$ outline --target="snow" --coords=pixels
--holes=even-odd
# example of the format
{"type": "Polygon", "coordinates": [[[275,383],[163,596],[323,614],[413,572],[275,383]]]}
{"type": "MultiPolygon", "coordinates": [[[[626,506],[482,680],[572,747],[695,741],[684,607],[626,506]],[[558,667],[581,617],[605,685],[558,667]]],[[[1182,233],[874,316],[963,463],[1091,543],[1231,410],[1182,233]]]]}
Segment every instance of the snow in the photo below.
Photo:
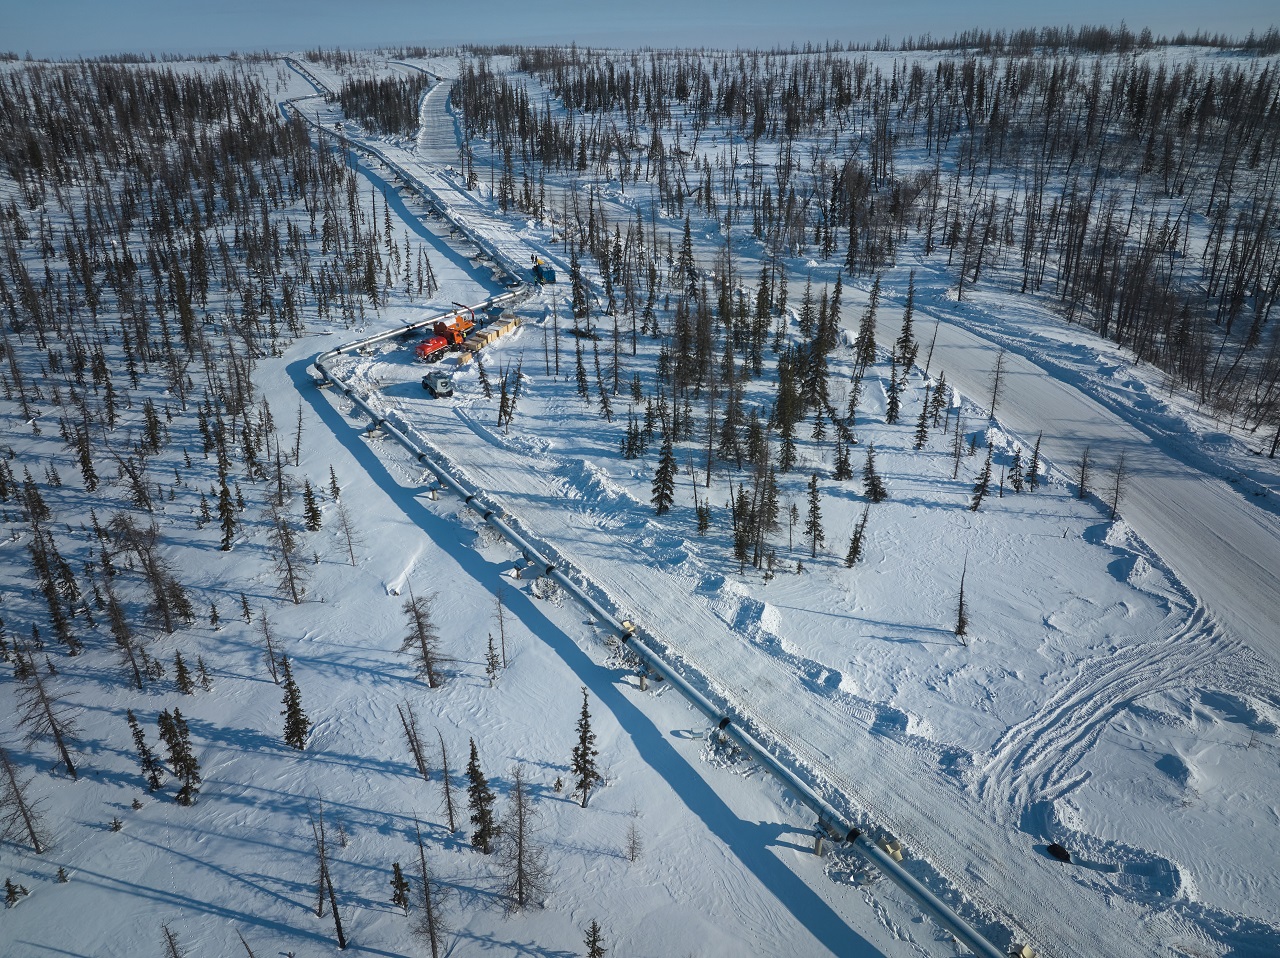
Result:
{"type": "MultiPolygon", "coordinates": [[[[864,388],[853,465],[872,441],[892,498],[871,508],[866,557],[851,571],[840,560],[863,503],[859,482],[833,483],[805,430],[798,470],[784,479],[783,501],[800,505],[810,470],[821,471],[827,548],[814,560],[799,526],[793,548],[779,532],[776,576],[740,571],[731,557],[724,474],[697,488],[682,463],[675,509],[657,518],[649,504],[654,454],[629,462],[617,455],[628,402],[620,393],[611,425],[573,391],[571,338],[561,342],[561,377],[545,372],[551,290],[521,307],[522,328],[485,351],[490,372],[523,358],[526,383],[509,431],[481,394],[475,364],[456,369],[454,399],[428,399],[408,341],[336,361],[340,375],[426,442],[675,655],[850,815],[905,842],[909,870],[992,936],[1028,935],[1046,955],[1270,954],[1280,943],[1277,778],[1277,474],[1234,436],[1038,302],[985,285],[948,299],[948,278],[909,260],[885,276],[879,341],[896,337],[907,267],[917,267],[916,336],[939,330],[930,368],[964,393],[965,433],[982,432],[1002,463],[1044,431],[1045,484],[1038,493],[990,495],[978,513],[967,508],[980,458],[963,457],[955,480],[948,436],[911,448],[925,374],[914,370],[899,426],[885,425],[883,391],[864,388]],[[1103,475],[1122,447],[1134,472],[1115,523],[1097,498],[1080,502],[1070,485],[1074,460],[1088,443],[1103,475]],[[991,424],[984,415],[995,346],[1008,348],[1006,393],[991,424]],[[951,630],[962,565],[973,625],[964,645],[951,630]],[[717,512],[708,536],[694,534],[694,491],[717,512]],[[1077,865],[1065,869],[1042,852],[1052,840],[1070,847],[1077,865]]],[[[388,904],[390,862],[411,863],[413,815],[424,823],[432,866],[447,888],[458,953],[578,954],[585,924],[600,919],[613,954],[953,955],[955,947],[905,897],[844,849],[812,855],[812,815],[758,767],[718,747],[709,725],[660,682],[641,693],[634,673],[579,608],[505,574],[519,556],[449,497],[431,498],[422,468],[393,443],[361,434],[367,421],[340,392],[312,387],[310,359],[363,330],[310,334],[259,367],[262,388],[281,421],[303,403],[305,476],[322,485],[332,463],[365,540],[350,568],[328,502],[307,603],[279,604],[260,528],[222,555],[214,531],[193,533],[180,503],[161,519],[168,548],[202,602],[218,601],[224,626],[158,642],[157,656],[202,654],[214,667],[213,693],[130,692],[110,669],[105,645],[58,668],[88,732],[82,780],[39,774],[35,786],[59,839],[46,857],[0,846],[0,865],[35,891],[4,917],[0,938],[22,953],[130,955],[156,950],[164,921],[197,953],[233,954],[239,929],[259,955],[333,949],[331,920],[314,916],[314,865],[306,816],[322,796],[330,824],[349,833],[334,862],[352,950],[414,955],[408,921],[388,904]],[[474,736],[488,776],[502,791],[516,762],[530,772],[555,877],[546,908],[504,918],[490,863],[444,827],[437,783],[417,779],[398,729],[395,706],[408,700],[444,738],[456,773],[474,736]],[[193,810],[144,793],[122,716],[132,706],[146,722],[176,705],[189,717],[206,781],[193,810]],[[315,725],[305,753],[279,740],[279,691],[264,674],[256,628],[236,615],[243,583],[257,617],[264,608],[291,660],[315,725]],[[442,690],[423,689],[399,648],[408,589],[432,595],[454,674],[442,690]],[[551,785],[566,769],[581,687],[588,688],[606,780],[585,811],[551,785]],[[488,689],[482,660],[499,587],[506,602],[510,668],[488,689]],[[634,807],[646,847],[634,863],[621,850],[634,807]],[[51,883],[60,864],[72,881],[51,883]]],[[[457,151],[441,88],[427,98],[418,140],[374,143],[504,253],[552,252],[551,229],[498,211],[443,169],[457,151]]],[[[464,243],[365,163],[360,169],[431,257],[442,289],[429,306],[396,303],[362,329],[369,332],[501,289],[464,243]]],[[[29,435],[4,406],[16,462],[72,464],[56,441],[29,435]]],[[[2,544],[6,592],[20,592],[26,542],[2,544]]],[[[634,365],[651,391],[657,346],[642,338],[634,365]]],[[[846,286],[845,324],[855,323],[867,290],[846,286]]],[[[833,381],[848,381],[849,350],[833,355],[833,381]]],[[[49,495],[60,522],[73,500],[70,489],[49,495]]],[[[213,470],[200,461],[185,506],[213,470]]],[[[330,128],[331,107],[302,100],[330,128]]],[[[281,97],[312,92],[299,77],[281,97]]],[[[39,748],[25,762],[48,766],[39,748]]]]}

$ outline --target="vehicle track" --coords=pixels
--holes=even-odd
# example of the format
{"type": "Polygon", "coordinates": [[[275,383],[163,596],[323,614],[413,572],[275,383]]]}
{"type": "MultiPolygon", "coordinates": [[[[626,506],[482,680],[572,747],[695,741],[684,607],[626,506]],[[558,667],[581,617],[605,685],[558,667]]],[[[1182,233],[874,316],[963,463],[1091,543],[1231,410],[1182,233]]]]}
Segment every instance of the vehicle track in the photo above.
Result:
{"type": "Polygon", "coordinates": [[[1225,637],[1203,607],[1197,604],[1188,618],[1167,638],[1127,646],[1084,663],[1078,674],[1061,687],[1041,709],[1006,732],[993,748],[973,787],[979,801],[1009,817],[1035,802],[1059,798],[1073,768],[1084,758],[1111,721],[1124,709],[1141,698],[1167,689],[1186,688],[1211,665],[1234,654],[1240,644],[1225,637]]]}

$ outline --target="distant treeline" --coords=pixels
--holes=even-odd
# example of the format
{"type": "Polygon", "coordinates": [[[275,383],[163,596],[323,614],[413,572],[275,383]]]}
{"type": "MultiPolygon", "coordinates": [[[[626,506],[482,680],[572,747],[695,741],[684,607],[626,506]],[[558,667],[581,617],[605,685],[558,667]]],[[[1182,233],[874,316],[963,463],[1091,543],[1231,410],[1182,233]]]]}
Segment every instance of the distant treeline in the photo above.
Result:
{"type": "MultiPolygon", "coordinates": [[[[1253,30],[1243,39],[1222,33],[1179,31],[1175,36],[1157,35],[1145,27],[1136,33],[1122,23],[1119,27],[1097,26],[1028,28],[1010,31],[973,29],[956,33],[949,38],[934,37],[927,33],[895,42],[887,36],[873,42],[847,42],[832,40],[821,43],[792,44],[753,52],[781,54],[809,54],[866,51],[970,51],[999,55],[1025,55],[1036,53],[1110,54],[1153,49],[1162,46],[1188,46],[1240,51],[1261,56],[1280,54],[1280,28],[1270,26],[1260,34],[1253,30]]],[[[463,49],[477,56],[529,56],[539,48],[515,44],[467,45],[463,49]]],[[[591,47],[573,47],[574,52],[591,55],[591,47]]],[[[712,48],[702,47],[688,52],[715,52],[712,48]]],[[[407,55],[425,56],[425,52],[407,55]]]]}

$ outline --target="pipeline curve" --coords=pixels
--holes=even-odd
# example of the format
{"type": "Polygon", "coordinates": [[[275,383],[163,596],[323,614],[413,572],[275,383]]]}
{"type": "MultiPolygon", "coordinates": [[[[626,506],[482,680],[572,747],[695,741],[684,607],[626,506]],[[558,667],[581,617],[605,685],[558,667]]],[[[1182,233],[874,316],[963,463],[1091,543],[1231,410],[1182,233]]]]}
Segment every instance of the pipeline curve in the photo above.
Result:
{"type": "MultiPolygon", "coordinates": [[[[854,812],[850,783],[798,743],[783,735],[766,717],[745,710],[734,695],[718,686],[710,672],[678,652],[653,628],[624,619],[611,597],[546,543],[538,541],[501,504],[459,474],[445,456],[399,416],[385,414],[330,368],[336,358],[427,328],[453,314],[452,310],[354,340],[319,354],[312,363],[318,373],[317,385],[336,387],[370,419],[369,430],[380,429],[398,443],[446,489],[521,552],[528,565],[554,581],[622,642],[650,673],[664,678],[725,737],[732,740],[790,790],[814,813],[825,839],[851,848],[909,895],[924,913],[981,958],[1002,958],[1005,954],[897,862],[870,837],[876,826],[854,812]]],[[[494,265],[497,278],[510,277],[506,291],[469,306],[479,314],[515,307],[536,291],[521,278],[521,268],[506,253],[470,227],[432,189],[377,148],[324,127],[294,105],[301,97],[281,103],[282,113],[300,116],[317,135],[380,162],[404,186],[484,253],[494,265]]],[[[284,61],[321,92],[327,88],[317,77],[290,57],[284,61]]]]}

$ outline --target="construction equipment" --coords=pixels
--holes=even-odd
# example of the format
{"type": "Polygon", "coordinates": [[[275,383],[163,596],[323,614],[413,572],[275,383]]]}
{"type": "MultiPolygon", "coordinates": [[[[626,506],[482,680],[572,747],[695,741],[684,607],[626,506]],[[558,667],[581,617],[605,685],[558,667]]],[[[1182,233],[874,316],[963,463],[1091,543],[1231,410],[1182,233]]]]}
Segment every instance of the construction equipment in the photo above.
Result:
{"type": "Polygon", "coordinates": [[[435,398],[447,398],[453,396],[453,390],[451,378],[447,372],[436,370],[426,374],[421,380],[423,388],[435,398]]]}
{"type": "Polygon", "coordinates": [[[475,312],[468,307],[460,306],[460,311],[449,321],[438,321],[434,324],[433,331],[437,337],[443,338],[451,350],[460,350],[470,331],[475,328],[475,312]],[[461,310],[465,310],[470,316],[465,316],[461,310]]]}
{"type": "Polygon", "coordinates": [[[557,280],[554,268],[536,255],[532,255],[531,258],[533,263],[532,270],[534,280],[540,285],[548,285],[555,284],[557,280]]]}
{"type": "Polygon", "coordinates": [[[432,363],[442,359],[449,346],[449,342],[444,336],[434,335],[419,343],[415,349],[415,357],[417,361],[432,363]]]}

